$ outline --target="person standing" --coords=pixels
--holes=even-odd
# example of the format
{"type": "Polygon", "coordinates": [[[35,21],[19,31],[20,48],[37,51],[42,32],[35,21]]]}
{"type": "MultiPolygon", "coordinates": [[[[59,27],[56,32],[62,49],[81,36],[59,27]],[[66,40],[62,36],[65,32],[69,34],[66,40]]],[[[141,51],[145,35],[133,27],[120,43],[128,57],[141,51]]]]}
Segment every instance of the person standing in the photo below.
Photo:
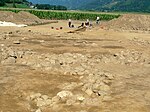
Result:
{"type": "Polygon", "coordinates": [[[70,24],[72,24],[71,19],[69,19],[68,26],[71,28],[72,25],[70,24]]]}
{"type": "Polygon", "coordinates": [[[100,22],[100,17],[97,17],[96,22],[96,24],[99,24],[100,22]]]}
{"type": "Polygon", "coordinates": [[[86,20],[85,24],[87,27],[90,25],[89,19],[87,19],[87,22],[86,20]]]}

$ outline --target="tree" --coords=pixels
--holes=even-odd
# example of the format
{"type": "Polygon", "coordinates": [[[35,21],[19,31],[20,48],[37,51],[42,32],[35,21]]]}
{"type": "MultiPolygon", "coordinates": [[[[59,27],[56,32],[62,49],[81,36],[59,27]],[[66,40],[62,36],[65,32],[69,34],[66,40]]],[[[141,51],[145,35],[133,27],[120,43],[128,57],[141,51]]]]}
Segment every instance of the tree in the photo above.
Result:
{"type": "Polygon", "coordinates": [[[15,1],[16,0],[13,0],[13,8],[16,8],[15,1]]]}
{"type": "Polygon", "coordinates": [[[0,6],[4,6],[5,5],[5,1],[4,0],[0,0],[0,6]]]}

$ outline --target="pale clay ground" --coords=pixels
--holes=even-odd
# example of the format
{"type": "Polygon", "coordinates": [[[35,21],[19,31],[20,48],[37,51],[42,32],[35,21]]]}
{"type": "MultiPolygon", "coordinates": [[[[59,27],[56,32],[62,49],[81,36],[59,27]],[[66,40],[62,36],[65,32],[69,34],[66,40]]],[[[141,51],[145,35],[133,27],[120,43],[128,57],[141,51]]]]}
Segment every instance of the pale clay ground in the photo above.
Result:
{"type": "MultiPolygon", "coordinates": [[[[36,26],[31,26],[22,28],[12,27],[0,27],[0,45],[1,50],[0,53],[5,52],[1,49],[11,47],[12,49],[33,52],[33,55],[26,55],[21,58],[17,58],[16,62],[4,63],[6,62],[0,64],[0,112],[60,112],[150,112],[150,43],[150,34],[146,33],[134,33],[127,31],[125,32],[109,30],[104,30],[97,26],[91,29],[87,29],[85,32],[71,33],[66,33],[69,31],[75,29],[69,29],[67,26],[67,21],[59,21],[58,23],[36,26]],[[86,98],[97,99],[101,102],[92,106],[92,103],[86,104],[79,104],[75,103],[68,105],[63,101],[58,102],[50,106],[45,105],[40,107],[36,105],[36,103],[26,99],[27,97],[34,93],[38,93],[52,97],[56,96],[58,92],[62,91],[61,85],[72,82],[79,83],[86,83],[80,79],[83,77],[86,78],[91,72],[92,74],[95,69],[99,71],[108,72],[113,75],[113,79],[111,81],[109,85],[110,90],[106,91],[110,94],[105,99],[100,96],[90,96],[89,92],[85,92],[80,89],[80,87],[70,90],[74,94],[82,94],[86,98]],[[61,70],[57,65],[57,56],[66,53],[72,53],[66,56],[76,53],[83,54],[79,56],[85,56],[89,53],[91,56],[86,63],[83,61],[85,65],[89,62],[89,65],[86,65],[84,69],[89,70],[83,75],[78,74],[78,70],[76,75],[68,73],[64,74],[67,70],[67,66],[61,67],[61,70]],[[118,61],[117,59],[111,61],[111,55],[122,52],[130,51],[134,51],[142,53],[139,57],[140,60],[134,63],[132,61],[124,62],[128,58],[128,54],[118,61]],[[42,57],[52,55],[54,54],[56,55],[55,63],[52,69],[50,69],[45,65],[46,63],[42,57]],[[92,61],[95,59],[94,56],[104,56],[108,58],[103,58],[99,61],[92,61]],[[51,26],[55,27],[64,27],[60,30],[51,29],[51,26]],[[20,44],[14,44],[14,41],[19,41],[20,44]],[[33,60],[36,64],[31,63],[33,60]],[[39,65],[43,63],[43,65],[39,65]],[[63,70],[64,72],[60,71],[63,70]]],[[[71,62],[70,64],[69,69],[74,69],[74,66],[80,67],[81,61],[77,61],[75,66],[71,62]]],[[[5,60],[1,54],[1,61],[5,60]]],[[[61,58],[58,59],[58,63],[62,64],[64,63],[60,63],[61,58]]],[[[67,62],[69,59],[63,59],[67,62]]],[[[79,22],[74,23],[79,25],[79,22]]],[[[75,61],[79,59],[77,58],[75,61]]]]}

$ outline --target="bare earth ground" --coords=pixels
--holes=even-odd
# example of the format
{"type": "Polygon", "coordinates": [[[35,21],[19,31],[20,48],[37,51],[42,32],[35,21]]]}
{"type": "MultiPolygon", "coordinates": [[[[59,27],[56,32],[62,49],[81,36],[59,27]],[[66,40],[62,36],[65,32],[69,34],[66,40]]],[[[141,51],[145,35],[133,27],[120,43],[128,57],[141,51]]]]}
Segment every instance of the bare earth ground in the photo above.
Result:
{"type": "Polygon", "coordinates": [[[94,28],[88,29],[84,32],[68,33],[67,32],[74,29],[67,28],[67,21],[59,21],[58,23],[45,25],[25,27],[26,28],[6,27],[0,27],[0,54],[1,52],[0,61],[1,61],[0,68],[0,112],[150,112],[150,34],[142,33],[132,33],[128,31],[125,32],[109,30],[104,30],[97,26],[94,28]],[[52,25],[54,28],[63,26],[62,30],[51,29],[52,25]]]}

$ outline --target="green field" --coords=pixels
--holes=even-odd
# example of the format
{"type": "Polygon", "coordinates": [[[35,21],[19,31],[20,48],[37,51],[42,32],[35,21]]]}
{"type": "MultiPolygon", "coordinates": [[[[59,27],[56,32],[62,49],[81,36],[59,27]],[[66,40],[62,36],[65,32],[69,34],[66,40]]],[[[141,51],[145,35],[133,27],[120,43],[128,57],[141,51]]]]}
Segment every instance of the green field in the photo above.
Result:
{"type": "Polygon", "coordinates": [[[26,9],[6,8],[0,8],[1,11],[11,11],[17,13],[20,11],[26,11],[31,13],[32,14],[33,14],[42,19],[50,19],[55,20],[53,19],[62,20],[72,19],[75,20],[85,20],[87,19],[94,20],[97,18],[95,17],[100,17],[102,21],[103,20],[111,20],[115,18],[117,18],[121,15],[120,14],[106,13],[90,12],[70,11],[58,11],[46,10],[26,9]]]}

